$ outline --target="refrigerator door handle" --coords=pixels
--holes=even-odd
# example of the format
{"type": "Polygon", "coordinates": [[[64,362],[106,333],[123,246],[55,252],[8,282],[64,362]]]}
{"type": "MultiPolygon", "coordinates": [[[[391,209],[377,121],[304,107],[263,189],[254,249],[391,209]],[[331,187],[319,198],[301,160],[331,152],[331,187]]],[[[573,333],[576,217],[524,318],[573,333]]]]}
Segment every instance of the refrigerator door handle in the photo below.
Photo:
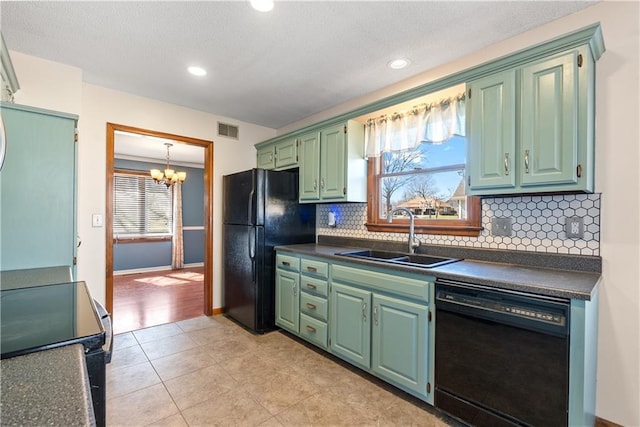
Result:
{"type": "Polygon", "coordinates": [[[256,262],[255,258],[256,250],[256,228],[252,227],[251,231],[248,234],[248,242],[249,256],[251,261],[252,277],[254,283],[256,280],[256,265],[255,267],[256,262]]]}
{"type": "Polygon", "coordinates": [[[253,189],[252,189],[249,194],[248,207],[248,224],[253,225],[254,225],[254,219],[252,215],[253,211],[253,202],[255,194],[255,190],[253,189]]]}

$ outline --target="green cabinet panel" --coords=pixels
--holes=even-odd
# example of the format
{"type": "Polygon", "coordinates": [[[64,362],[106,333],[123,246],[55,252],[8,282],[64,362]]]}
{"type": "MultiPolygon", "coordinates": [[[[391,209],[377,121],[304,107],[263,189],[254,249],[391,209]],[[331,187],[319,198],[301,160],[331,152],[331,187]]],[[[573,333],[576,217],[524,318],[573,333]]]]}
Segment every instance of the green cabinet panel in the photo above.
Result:
{"type": "Polygon", "coordinates": [[[366,202],[366,186],[367,182],[366,161],[364,157],[364,127],[353,120],[348,122],[325,127],[313,132],[308,133],[300,137],[300,202],[366,202]]]}
{"type": "Polygon", "coordinates": [[[299,331],[299,303],[298,292],[299,274],[295,272],[287,271],[278,268],[276,271],[276,316],[275,323],[281,327],[297,334],[299,331]]]}
{"type": "Polygon", "coordinates": [[[577,184],[576,170],[578,163],[577,155],[579,150],[577,137],[579,100],[578,95],[578,51],[574,50],[568,54],[537,62],[523,68],[521,72],[522,108],[521,133],[521,156],[520,181],[522,186],[552,184],[577,184]]]}
{"type": "Polygon", "coordinates": [[[468,83],[471,98],[468,107],[469,127],[467,194],[480,195],[571,191],[594,192],[594,160],[595,62],[588,45],[576,48],[540,59],[509,70],[490,75],[468,83]]]}
{"type": "Polygon", "coordinates": [[[324,129],[321,133],[320,168],[320,196],[322,200],[338,199],[343,198],[346,194],[345,169],[346,141],[346,128],[342,125],[337,125],[324,129]]]}
{"type": "Polygon", "coordinates": [[[319,184],[320,180],[320,134],[317,132],[311,132],[300,137],[299,187],[299,198],[300,202],[311,201],[316,201],[320,199],[320,188],[319,184]]]}
{"type": "Polygon", "coordinates": [[[7,270],[59,266],[69,266],[75,269],[76,245],[76,152],[75,133],[77,116],[11,104],[1,104],[1,112],[6,134],[7,149],[5,161],[0,174],[0,270],[7,270]]]}
{"type": "Polygon", "coordinates": [[[469,186],[472,190],[484,188],[514,188],[516,183],[515,179],[516,175],[513,171],[516,154],[516,132],[515,128],[516,114],[516,74],[514,69],[471,82],[468,86],[472,95],[470,102],[468,157],[469,161],[468,167],[470,179],[469,186]]]}
{"type": "Polygon", "coordinates": [[[275,169],[283,169],[295,167],[298,165],[298,140],[293,138],[289,138],[275,144],[275,169]]]}
{"type": "Polygon", "coordinates": [[[370,325],[371,292],[344,285],[333,283],[330,292],[330,346],[331,352],[345,359],[358,366],[368,369],[370,365],[371,338],[370,325]]]}
{"type": "Polygon", "coordinates": [[[428,310],[427,306],[381,295],[373,294],[372,360],[371,367],[376,374],[395,383],[400,384],[420,395],[427,397],[428,369],[428,349],[429,341],[428,310]]]}
{"type": "Polygon", "coordinates": [[[270,147],[261,148],[257,150],[257,167],[263,169],[275,169],[275,146],[268,146],[270,147]]]}

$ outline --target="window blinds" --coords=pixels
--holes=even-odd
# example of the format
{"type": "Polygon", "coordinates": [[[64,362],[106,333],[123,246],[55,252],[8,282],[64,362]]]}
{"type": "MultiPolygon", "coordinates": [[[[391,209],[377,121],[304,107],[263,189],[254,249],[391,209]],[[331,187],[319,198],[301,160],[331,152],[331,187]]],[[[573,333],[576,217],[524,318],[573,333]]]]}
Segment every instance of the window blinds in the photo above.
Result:
{"type": "Polygon", "coordinates": [[[172,189],[154,182],[152,178],[140,175],[115,173],[114,178],[114,213],[113,232],[115,237],[123,237],[170,235],[172,228],[172,189]]]}

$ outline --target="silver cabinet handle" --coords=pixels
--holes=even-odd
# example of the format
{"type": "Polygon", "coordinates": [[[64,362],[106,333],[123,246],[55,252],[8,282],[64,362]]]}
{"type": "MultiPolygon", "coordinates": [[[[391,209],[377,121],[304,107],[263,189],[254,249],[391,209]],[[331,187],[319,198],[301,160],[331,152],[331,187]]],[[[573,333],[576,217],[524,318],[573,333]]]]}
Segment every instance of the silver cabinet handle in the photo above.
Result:
{"type": "Polygon", "coordinates": [[[373,314],[374,322],[377,327],[378,324],[378,319],[377,306],[374,306],[373,310],[373,314]]]}
{"type": "Polygon", "coordinates": [[[291,265],[290,262],[286,261],[282,261],[282,265],[285,266],[289,266],[291,265]]]}
{"type": "Polygon", "coordinates": [[[321,178],[320,184],[320,188],[323,189],[324,189],[325,185],[324,178],[321,178]]]}
{"type": "Polygon", "coordinates": [[[270,161],[273,161],[274,157],[273,153],[270,153],[270,161]]]}
{"type": "Polygon", "coordinates": [[[314,267],[308,266],[307,269],[307,271],[315,273],[316,271],[317,273],[317,269],[314,267]]]}
{"type": "Polygon", "coordinates": [[[529,173],[529,150],[525,150],[524,167],[525,165],[525,173],[529,173]]]}
{"type": "Polygon", "coordinates": [[[504,156],[504,169],[505,175],[509,175],[509,153],[505,153],[504,156]]]}
{"type": "Polygon", "coordinates": [[[306,325],[307,332],[308,331],[312,333],[315,333],[316,331],[317,330],[313,327],[309,325],[306,325]]]}
{"type": "Polygon", "coordinates": [[[317,188],[317,180],[314,180],[313,186],[313,190],[316,190],[317,188]]]}
{"type": "Polygon", "coordinates": [[[297,287],[294,283],[293,288],[293,295],[296,296],[297,296],[297,287]]]}
{"type": "Polygon", "coordinates": [[[316,305],[311,303],[306,303],[306,307],[309,309],[314,310],[316,309],[316,305]]]}
{"type": "Polygon", "coordinates": [[[367,308],[367,304],[365,301],[362,306],[362,318],[363,322],[366,322],[367,318],[367,312],[366,314],[367,308]]]}
{"type": "Polygon", "coordinates": [[[308,289],[315,290],[317,289],[317,286],[309,283],[307,283],[306,286],[308,289]]]}

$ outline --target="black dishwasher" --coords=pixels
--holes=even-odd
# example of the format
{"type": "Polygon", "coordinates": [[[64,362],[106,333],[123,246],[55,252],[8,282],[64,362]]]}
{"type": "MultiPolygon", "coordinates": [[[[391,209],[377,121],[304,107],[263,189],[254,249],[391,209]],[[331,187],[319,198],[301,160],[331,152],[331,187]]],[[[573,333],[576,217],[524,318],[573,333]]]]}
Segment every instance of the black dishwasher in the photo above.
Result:
{"type": "Polygon", "coordinates": [[[493,289],[481,286],[445,280],[436,280],[435,388],[435,406],[475,426],[567,426],[568,420],[569,304],[569,300],[493,289]]]}

